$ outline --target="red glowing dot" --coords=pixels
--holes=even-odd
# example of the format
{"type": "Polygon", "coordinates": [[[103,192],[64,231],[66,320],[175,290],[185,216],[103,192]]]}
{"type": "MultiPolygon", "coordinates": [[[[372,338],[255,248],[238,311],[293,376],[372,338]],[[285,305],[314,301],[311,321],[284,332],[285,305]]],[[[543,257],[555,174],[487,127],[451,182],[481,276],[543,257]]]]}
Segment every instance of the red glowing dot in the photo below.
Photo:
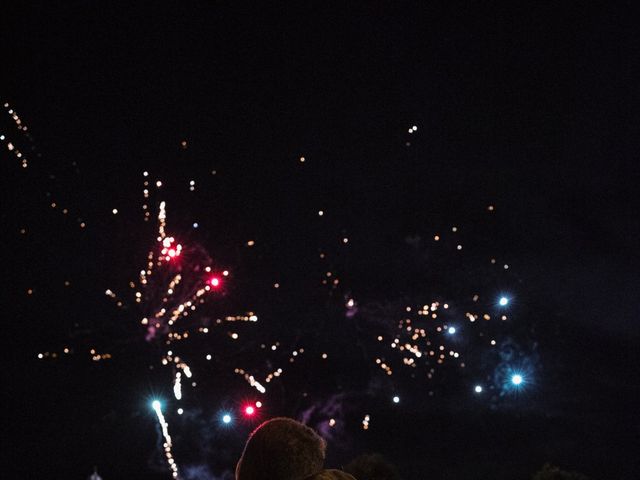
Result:
{"type": "Polygon", "coordinates": [[[217,287],[220,286],[220,279],[217,277],[213,277],[212,279],[211,277],[210,283],[213,287],[217,287]]]}
{"type": "Polygon", "coordinates": [[[254,414],[255,412],[255,408],[252,406],[247,406],[244,410],[246,415],[250,416],[254,414]]]}

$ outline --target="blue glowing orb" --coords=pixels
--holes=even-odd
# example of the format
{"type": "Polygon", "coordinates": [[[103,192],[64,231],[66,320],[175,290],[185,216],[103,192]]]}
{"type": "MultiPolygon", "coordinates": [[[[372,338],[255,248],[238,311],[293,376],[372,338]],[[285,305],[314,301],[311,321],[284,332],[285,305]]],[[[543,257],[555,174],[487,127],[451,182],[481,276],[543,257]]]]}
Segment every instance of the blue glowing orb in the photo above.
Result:
{"type": "Polygon", "coordinates": [[[452,326],[448,328],[448,333],[451,334],[455,334],[456,332],[456,328],[452,326]]]}
{"type": "Polygon", "coordinates": [[[230,414],[224,414],[222,417],[222,419],[223,423],[228,424],[230,423],[232,419],[230,414]]]}
{"type": "Polygon", "coordinates": [[[154,400],[151,405],[154,410],[161,410],[161,402],[157,400],[154,400]]]}
{"type": "Polygon", "coordinates": [[[509,299],[508,298],[503,296],[499,300],[499,305],[501,306],[505,306],[509,303],[509,299]]]}
{"type": "Polygon", "coordinates": [[[522,384],[524,380],[521,374],[515,374],[511,376],[511,381],[514,385],[518,386],[522,384]]]}

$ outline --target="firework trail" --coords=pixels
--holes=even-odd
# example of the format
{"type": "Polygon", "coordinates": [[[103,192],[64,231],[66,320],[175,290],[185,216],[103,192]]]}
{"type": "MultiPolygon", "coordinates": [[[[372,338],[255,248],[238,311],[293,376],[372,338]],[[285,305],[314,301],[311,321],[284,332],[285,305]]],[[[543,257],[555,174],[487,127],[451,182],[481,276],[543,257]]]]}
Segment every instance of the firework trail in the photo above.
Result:
{"type": "Polygon", "coordinates": [[[162,412],[161,403],[157,400],[152,401],[152,407],[156,414],[161,428],[164,441],[163,446],[168,465],[172,472],[173,478],[178,479],[180,478],[177,465],[173,458],[172,449],[172,440],[168,430],[168,425],[162,412]]]}
{"type": "MultiPolygon", "coordinates": [[[[9,133],[7,132],[0,131],[0,141],[4,143],[8,151],[12,153],[20,163],[22,168],[27,168],[29,164],[27,157],[16,144],[16,140],[9,138],[9,133]]],[[[3,106],[7,113],[11,118],[14,123],[16,128],[23,133],[31,144],[33,144],[33,140],[28,132],[28,128],[27,126],[20,117],[15,109],[11,107],[9,103],[5,102],[3,106]]]]}

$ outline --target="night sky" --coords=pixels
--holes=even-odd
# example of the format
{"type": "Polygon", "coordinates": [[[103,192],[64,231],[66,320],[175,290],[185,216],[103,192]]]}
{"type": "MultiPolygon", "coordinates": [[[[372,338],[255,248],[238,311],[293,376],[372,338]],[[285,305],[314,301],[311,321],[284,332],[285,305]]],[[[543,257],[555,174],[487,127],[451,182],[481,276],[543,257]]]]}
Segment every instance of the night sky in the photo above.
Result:
{"type": "Polygon", "coordinates": [[[527,479],[546,462],[599,479],[640,477],[636,448],[640,441],[639,200],[640,114],[637,14],[625,3],[486,6],[477,2],[334,2],[293,2],[271,7],[234,2],[67,2],[20,2],[4,12],[2,29],[3,73],[0,119],[2,180],[4,373],[3,472],[17,478],[85,478],[96,464],[103,479],[170,479],[152,399],[162,401],[182,478],[228,479],[248,434],[259,421],[280,414],[305,420],[328,438],[328,465],[338,468],[360,453],[380,452],[397,465],[404,479],[527,479]],[[168,347],[139,323],[147,304],[160,300],[167,284],[153,283],[155,298],[136,306],[130,281],[136,281],[150,251],[157,251],[159,201],[166,201],[167,229],[185,248],[180,269],[193,282],[205,256],[222,283],[188,319],[190,328],[211,328],[168,347]],[[448,356],[444,364],[405,366],[402,358],[424,359],[388,347],[402,321],[422,322],[417,310],[438,301],[447,329],[430,335],[463,357],[448,356]],[[179,352],[194,372],[179,403],[173,392],[175,368],[160,363],[168,348],[179,352]],[[262,395],[233,369],[239,367],[261,376],[283,367],[262,395]],[[259,322],[215,323],[216,319],[255,312],[259,322]],[[256,415],[245,419],[241,409],[262,400],[256,415]],[[385,358],[394,373],[387,376],[375,358],[385,358]],[[524,375],[523,386],[510,383],[513,372],[524,375]],[[107,288],[118,294],[123,306],[104,294],[107,288]],[[225,411],[234,417],[229,425],[220,421],[225,411]],[[479,313],[471,323],[465,313],[479,313]]]}

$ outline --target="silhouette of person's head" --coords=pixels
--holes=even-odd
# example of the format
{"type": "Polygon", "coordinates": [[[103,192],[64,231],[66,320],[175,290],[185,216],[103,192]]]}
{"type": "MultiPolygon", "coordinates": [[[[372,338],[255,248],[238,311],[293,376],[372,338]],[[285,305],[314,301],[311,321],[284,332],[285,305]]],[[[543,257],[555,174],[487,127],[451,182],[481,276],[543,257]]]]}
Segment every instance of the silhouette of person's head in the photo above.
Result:
{"type": "Polygon", "coordinates": [[[242,455],[236,467],[236,480],[305,480],[310,479],[322,472],[325,456],[326,442],[312,429],[294,420],[287,418],[274,418],[262,424],[252,432],[247,441],[242,455]]]}

